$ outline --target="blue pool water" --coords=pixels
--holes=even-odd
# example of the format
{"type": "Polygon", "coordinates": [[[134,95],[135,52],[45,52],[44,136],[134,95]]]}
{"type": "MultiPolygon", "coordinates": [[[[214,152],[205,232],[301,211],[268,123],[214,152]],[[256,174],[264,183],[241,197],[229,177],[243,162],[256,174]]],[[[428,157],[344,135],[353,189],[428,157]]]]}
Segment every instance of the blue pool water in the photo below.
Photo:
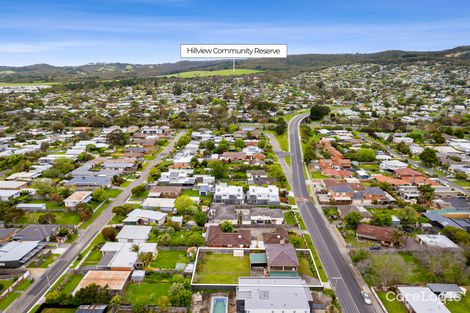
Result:
{"type": "Polygon", "coordinates": [[[215,297],[213,298],[212,299],[212,305],[211,313],[226,313],[227,311],[227,304],[228,300],[227,297],[215,297]]]}

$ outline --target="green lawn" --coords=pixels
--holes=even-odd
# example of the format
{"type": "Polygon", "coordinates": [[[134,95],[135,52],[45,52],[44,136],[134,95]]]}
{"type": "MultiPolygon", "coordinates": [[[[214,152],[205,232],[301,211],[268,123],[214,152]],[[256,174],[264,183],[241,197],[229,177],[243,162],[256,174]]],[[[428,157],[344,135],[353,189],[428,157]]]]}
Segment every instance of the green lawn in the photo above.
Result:
{"type": "MultiPolygon", "coordinates": [[[[107,207],[110,203],[110,202],[111,201],[107,200],[96,210],[93,213],[92,217],[88,220],[84,222],[80,225],[80,228],[84,229],[88,227],[107,207]]],[[[100,204],[94,201],[91,201],[92,205],[94,205],[94,209],[95,208],[100,204]]]]}
{"type": "Polygon", "coordinates": [[[383,291],[376,291],[376,292],[382,303],[384,305],[388,312],[393,313],[406,313],[408,312],[404,306],[400,302],[395,299],[392,301],[387,300],[386,296],[387,292],[383,291]]]}
{"type": "Polygon", "coordinates": [[[13,284],[14,280],[12,279],[7,280],[3,279],[0,280],[0,285],[3,287],[0,291],[2,291],[6,289],[13,284]]]}
{"type": "Polygon", "coordinates": [[[126,180],[125,182],[120,185],[120,187],[126,188],[133,182],[130,180],[126,180]]]}
{"type": "Polygon", "coordinates": [[[231,76],[251,74],[259,73],[262,72],[258,70],[246,69],[235,69],[235,72],[231,69],[223,69],[225,70],[207,71],[191,71],[173,74],[164,76],[168,77],[191,78],[197,77],[220,76],[231,76]]]}
{"type": "Polygon", "coordinates": [[[67,283],[65,283],[61,291],[67,294],[72,293],[78,285],[81,280],[82,280],[83,276],[83,275],[78,274],[74,274],[68,279],[67,283]]]}
{"type": "Polygon", "coordinates": [[[320,276],[321,281],[326,282],[328,281],[328,278],[316,250],[310,237],[308,234],[305,234],[304,236],[307,242],[307,245],[310,250],[311,251],[317,268],[320,276]]]}
{"type": "Polygon", "coordinates": [[[311,173],[310,171],[311,178],[314,179],[324,179],[328,178],[328,176],[322,175],[321,172],[316,171],[312,171],[311,173]]]}
{"type": "Polygon", "coordinates": [[[295,226],[296,224],[296,222],[292,211],[289,211],[284,213],[285,223],[289,225],[295,226]]]}
{"type": "Polygon", "coordinates": [[[176,265],[176,263],[188,263],[189,261],[185,251],[175,250],[160,250],[157,255],[157,257],[154,262],[151,263],[151,267],[155,268],[168,269],[174,269],[176,265]]]}
{"type": "Polygon", "coordinates": [[[302,274],[313,277],[316,277],[317,275],[313,273],[310,267],[309,260],[304,257],[300,257],[302,258],[299,258],[299,273],[302,274]]]}
{"type": "Polygon", "coordinates": [[[11,292],[4,298],[0,301],[0,310],[4,310],[16,299],[21,295],[23,291],[27,289],[30,285],[32,280],[26,279],[20,283],[14,288],[12,292],[11,292]]]}
{"type": "Polygon", "coordinates": [[[125,298],[132,304],[138,303],[142,304],[151,305],[157,305],[160,296],[167,296],[171,283],[163,281],[161,282],[157,282],[149,281],[145,278],[144,282],[136,283],[130,283],[127,287],[125,293],[125,298]]]}
{"type": "Polygon", "coordinates": [[[59,204],[55,201],[54,201],[46,200],[48,201],[42,200],[32,200],[27,203],[40,204],[46,204],[46,209],[65,209],[65,205],[62,203],[63,204],[59,204]]]}
{"type": "Polygon", "coordinates": [[[82,266],[89,266],[98,264],[98,263],[100,260],[102,255],[99,249],[95,249],[93,250],[92,250],[86,259],[82,264],[82,266]]]}
{"type": "Polygon", "coordinates": [[[195,282],[199,283],[212,284],[238,284],[238,277],[250,276],[250,268],[249,255],[245,254],[244,257],[235,257],[231,254],[209,254],[205,253],[199,260],[197,265],[195,282]]]}
{"type": "Polygon", "coordinates": [[[190,197],[199,197],[199,192],[196,190],[190,189],[186,189],[181,192],[183,193],[181,194],[186,195],[190,197]]]}
{"type": "Polygon", "coordinates": [[[307,229],[305,224],[304,223],[302,218],[300,214],[301,213],[295,212],[295,217],[296,215],[300,228],[300,229],[305,230],[307,229]]]}
{"type": "Polygon", "coordinates": [[[466,297],[465,295],[459,302],[453,301],[447,301],[445,305],[452,313],[466,313],[470,312],[470,295],[467,291],[466,297]]]}
{"type": "MultiPolygon", "coordinates": [[[[80,221],[79,217],[76,212],[49,212],[52,213],[55,217],[55,222],[56,224],[77,225],[80,221]]],[[[46,212],[29,212],[17,223],[24,224],[36,224],[39,216],[45,213],[46,212]]]]}
{"type": "Polygon", "coordinates": [[[410,268],[412,269],[412,273],[413,273],[405,283],[412,285],[426,284],[427,283],[431,281],[432,281],[432,276],[429,272],[427,268],[422,265],[419,260],[418,260],[410,253],[399,253],[399,254],[407,264],[409,264],[410,268]]]}
{"type": "Polygon", "coordinates": [[[123,190],[119,189],[108,189],[107,192],[109,198],[115,198],[121,193],[122,193],[123,190]]]}
{"type": "Polygon", "coordinates": [[[34,262],[28,265],[28,268],[48,268],[59,256],[59,254],[50,254],[39,266],[34,262]]]}

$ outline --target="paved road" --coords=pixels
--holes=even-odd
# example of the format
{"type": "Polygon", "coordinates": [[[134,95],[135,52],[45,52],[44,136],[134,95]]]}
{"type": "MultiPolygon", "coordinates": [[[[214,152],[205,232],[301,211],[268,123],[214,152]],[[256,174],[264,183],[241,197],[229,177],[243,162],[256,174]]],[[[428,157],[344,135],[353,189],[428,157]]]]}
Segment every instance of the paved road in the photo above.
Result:
{"type": "MultiPolygon", "coordinates": [[[[430,176],[435,176],[444,183],[465,195],[466,196],[470,196],[470,190],[463,187],[450,180],[446,177],[441,175],[437,175],[437,173],[432,169],[424,166],[417,162],[407,158],[408,163],[416,168],[420,169],[430,176]]],[[[403,159],[404,157],[389,147],[377,141],[373,140],[364,134],[364,135],[360,136],[365,140],[366,140],[372,143],[378,144],[389,154],[393,157],[397,159],[403,159]]]]}
{"type": "Polygon", "coordinates": [[[344,313],[363,313],[374,312],[371,306],[365,304],[361,291],[360,285],[357,281],[351,269],[339,249],[327,226],[322,218],[320,209],[315,206],[310,197],[307,187],[303,169],[302,151],[300,143],[299,126],[301,122],[308,114],[304,114],[294,117],[289,123],[288,133],[289,139],[289,144],[292,160],[292,189],[296,198],[298,208],[310,234],[326,272],[330,280],[330,283],[338,298],[344,313]]]}
{"type": "Polygon", "coordinates": [[[142,172],[139,178],[135,179],[119,196],[112,201],[108,206],[89,226],[77,239],[64,254],[60,256],[58,260],[48,269],[41,279],[36,280],[24,294],[8,307],[8,309],[4,312],[11,313],[28,312],[41,298],[45,294],[49,288],[69,267],[81,251],[85,249],[92,240],[113,217],[112,208],[124,204],[131,194],[131,189],[145,182],[149,175],[150,169],[162,161],[166,155],[170,152],[177,140],[184,132],[180,132],[171,142],[142,172]]]}

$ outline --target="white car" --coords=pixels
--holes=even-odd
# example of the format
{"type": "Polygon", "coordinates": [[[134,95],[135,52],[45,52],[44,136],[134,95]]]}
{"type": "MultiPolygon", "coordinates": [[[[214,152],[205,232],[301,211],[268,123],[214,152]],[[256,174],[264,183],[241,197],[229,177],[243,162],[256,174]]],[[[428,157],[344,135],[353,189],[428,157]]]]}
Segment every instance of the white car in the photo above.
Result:
{"type": "Polygon", "coordinates": [[[372,303],[372,302],[369,295],[367,295],[369,294],[363,291],[361,291],[361,295],[362,295],[366,304],[371,305],[372,303]]]}

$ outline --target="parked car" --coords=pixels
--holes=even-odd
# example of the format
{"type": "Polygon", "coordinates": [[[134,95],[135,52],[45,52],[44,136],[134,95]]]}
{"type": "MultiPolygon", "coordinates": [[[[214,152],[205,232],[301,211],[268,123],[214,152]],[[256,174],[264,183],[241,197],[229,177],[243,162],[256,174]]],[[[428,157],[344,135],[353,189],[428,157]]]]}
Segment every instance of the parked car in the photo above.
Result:
{"type": "Polygon", "coordinates": [[[370,245],[369,250],[381,250],[382,249],[381,246],[375,245],[371,246],[370,245]]]}
{"type": "Polygon", "coordinates": [[[361,293],[363,297],[366,304],[371,305],[372,303],[372,302],[369,295],[367,295],[369,294],[363,291],[361,291],[361,293]]]}

